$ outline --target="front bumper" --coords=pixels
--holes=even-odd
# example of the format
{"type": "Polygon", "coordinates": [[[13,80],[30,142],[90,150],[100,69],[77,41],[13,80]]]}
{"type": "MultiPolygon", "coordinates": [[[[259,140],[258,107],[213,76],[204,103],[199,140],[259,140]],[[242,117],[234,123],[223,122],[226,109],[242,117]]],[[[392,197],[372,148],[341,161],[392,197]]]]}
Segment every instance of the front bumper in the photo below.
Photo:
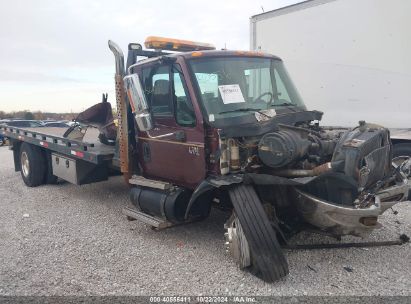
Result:
{"type": "Polygon", "coordinates": [[[408,179],[403,179],[402,182],[378,192],[375,196],[375,201],[371,206],[364,208],[349,207],[335,204],[318,198],[297,188],[293,188],[293,195],[299,214],[303,217],[305,221],[325,232],[338,236],[347,235],[352,235],[364,237],[374,229],[382,226],[377,221],[378,216],[397,203],[407,199],[410,186],[408,179]]]}

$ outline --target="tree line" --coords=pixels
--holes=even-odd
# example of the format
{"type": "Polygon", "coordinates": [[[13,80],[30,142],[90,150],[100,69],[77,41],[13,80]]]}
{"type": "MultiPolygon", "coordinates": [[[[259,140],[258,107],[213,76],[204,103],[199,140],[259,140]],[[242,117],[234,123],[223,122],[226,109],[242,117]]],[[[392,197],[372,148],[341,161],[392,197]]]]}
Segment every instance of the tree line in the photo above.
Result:
{"type": "Polygon", "coordinates": [[[8,119],[15,118],[13,119],[35,120],[71,120],[75,118],[78,114],[76,113],[56,113],[48,112],[34,111],[34,112],[26,110],[22,110],[24,111],[16,111],[10,112],[0,111],[0,119],[8,119]]]}

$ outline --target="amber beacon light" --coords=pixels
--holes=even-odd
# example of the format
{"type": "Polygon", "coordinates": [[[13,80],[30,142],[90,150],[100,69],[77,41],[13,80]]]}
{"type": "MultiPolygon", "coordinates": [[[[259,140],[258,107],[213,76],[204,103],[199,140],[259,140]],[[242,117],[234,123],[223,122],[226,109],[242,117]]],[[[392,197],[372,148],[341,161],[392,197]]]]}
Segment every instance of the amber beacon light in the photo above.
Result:
{"type": "Polygon", "coordinates": [[[207,43],[198,42],[169,38],[160,37],[152,36],[148,36],[145,41],[145,47],[151,49],[155,49],[175,51],[187,51],[210,50],[215,50],[215,46],[211,44],[207,43]]]}

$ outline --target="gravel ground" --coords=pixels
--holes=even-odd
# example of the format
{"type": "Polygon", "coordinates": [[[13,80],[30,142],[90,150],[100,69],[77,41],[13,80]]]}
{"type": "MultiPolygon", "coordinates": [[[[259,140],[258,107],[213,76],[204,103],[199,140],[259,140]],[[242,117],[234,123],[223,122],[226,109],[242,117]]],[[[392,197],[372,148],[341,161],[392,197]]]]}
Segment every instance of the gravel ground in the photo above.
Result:
{"type": "MultiPolygon", "coordinates": [[[[121,178],[113,178],[109,181],[91,185],[77,186],[66,183],[30,188],[25,187],[19,173],[13,171],[12,154],[6,147],[1,147],[0,155],[0,295],[239,295],[411,295],[411,256],[410,245],[362,249],[358,248],[308,251],[286,251],[291,272],[284,280],[271,284],[267,284],[247,273],[239,270],[224,252],[223,227],[226,215],[218,211],[213,211],[210,218],[202,222],[156,232],[138,221],[128,222],[120,211],[128,204],[128,191],[121,178]]],[[[411,234],[411,203],[403,203],[392,208],[399,212],[395,216],[390,210],[380,218],[384,227],[374,232],[367,240],[393,240],[401,233],[411,234]]],[[[331,241],[328,237],[303,233],[293,239],[293,243],[310,243],[331,241]]],[[[359,240],[346,237],[344,241],[359,240]]]]}

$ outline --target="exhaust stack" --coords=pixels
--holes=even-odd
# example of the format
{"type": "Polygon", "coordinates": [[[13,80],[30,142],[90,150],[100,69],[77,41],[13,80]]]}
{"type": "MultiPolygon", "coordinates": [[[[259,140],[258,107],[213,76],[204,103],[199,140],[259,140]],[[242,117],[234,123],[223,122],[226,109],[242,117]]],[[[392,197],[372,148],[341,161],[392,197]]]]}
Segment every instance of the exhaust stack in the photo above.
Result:
{"type": "Polygon", "coordinates": [[[124,59],[124,55],[120,47],[114,42],[110,40],[108,41],[108,45],[110,49],[113,53],[115,58],[115,61],[116,75],[120,75],[123,77],[125,76],[124,59]]]}
{"type": "Polygon", "coordinates": [[[126,97],[124,89],[124,81],[123,79],[125,75],[124,61],[124,57],[123,53],[121,49],[117,44],[110,40],[109,39],[108,43],[109,49],[113,52],[115,59],[115,69],[116,67],[115,82],[117,110],[118,126],[117,131],[117,138],[119,146],[119,163],[120,169],[123,174],[126,181],[128,183],[130,176],[130,169],[129,146],[128,130],[127,115],[127,104],[126,97]]]}

